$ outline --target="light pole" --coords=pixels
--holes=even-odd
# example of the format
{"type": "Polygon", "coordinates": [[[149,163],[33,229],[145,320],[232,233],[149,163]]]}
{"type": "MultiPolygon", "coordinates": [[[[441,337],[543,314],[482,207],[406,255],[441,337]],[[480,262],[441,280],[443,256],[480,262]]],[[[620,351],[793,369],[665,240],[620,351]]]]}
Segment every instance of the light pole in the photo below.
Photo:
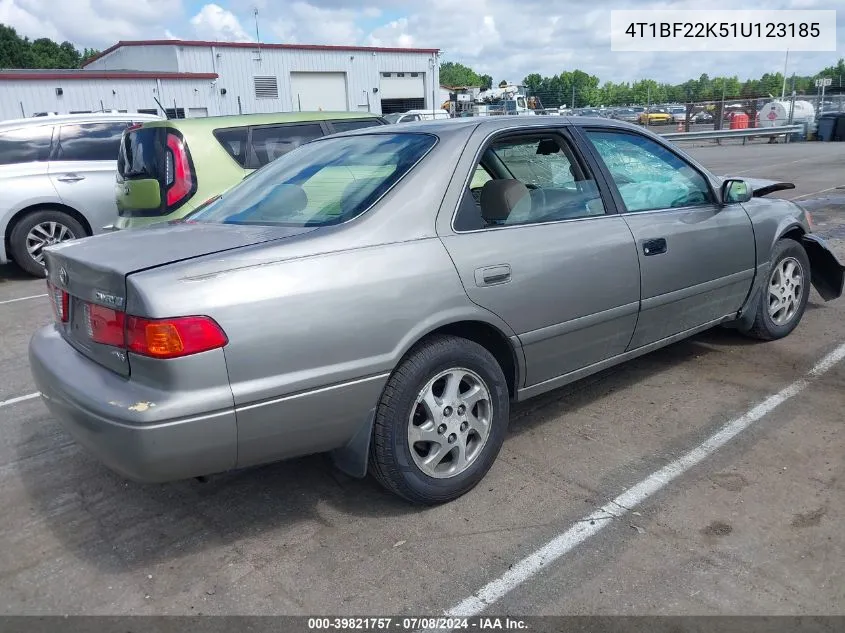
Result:
{"type": "Polygon", "coordinates": [[[434,54],[430,61],[431,67],[431,80],[432,88],[431,86],[432,101],[431,105],[432,109],[432,118],[436,118],[435,99],[435,95],[436,87],[435,78],[437,62],[437,58],[438,54],[434,52],[434,54]]]}

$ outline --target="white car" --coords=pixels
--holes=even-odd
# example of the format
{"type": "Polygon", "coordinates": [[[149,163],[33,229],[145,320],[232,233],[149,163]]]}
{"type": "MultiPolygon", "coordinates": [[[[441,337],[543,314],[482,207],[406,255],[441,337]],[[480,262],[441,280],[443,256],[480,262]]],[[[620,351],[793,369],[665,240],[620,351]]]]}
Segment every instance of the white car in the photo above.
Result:
{"type": "Polygon", "coordinates": [[[383,117],[390,123],[401,123],[413,121],[428,120],[438,120],[451,118],[449,112],[445,110],[432,110],[416,109],[401,113],[388,114],[383,117]]]}
{"type": "Polygon", "coordinates": [[[104,232],[117,218],[114,190],[119,144],[123,131],[132,124],[162,118],[155,115],[132,113],[92,113],[88,114],[42,116],[0,122],[0,222],[0,264],[13,261],[26,272],[36,276],[44,276],[43,248],[52,244],[104,232]]]}

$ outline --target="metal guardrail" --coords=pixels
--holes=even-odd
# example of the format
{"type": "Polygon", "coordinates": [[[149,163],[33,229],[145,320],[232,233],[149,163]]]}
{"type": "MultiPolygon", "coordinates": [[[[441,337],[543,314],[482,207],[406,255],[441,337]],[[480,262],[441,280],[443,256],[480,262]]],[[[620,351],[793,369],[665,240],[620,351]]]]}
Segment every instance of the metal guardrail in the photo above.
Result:
{"type": "Polygon", "coordinates": [[[667,133],[661,134],[662,137],[671,140],[727,139],[734,138],[767,137],[772,137],[786,134],[799,133],[804,131],[804,125],[786,125],[788,126],[719,130],[707,130],[699,131],[667,133]]]}

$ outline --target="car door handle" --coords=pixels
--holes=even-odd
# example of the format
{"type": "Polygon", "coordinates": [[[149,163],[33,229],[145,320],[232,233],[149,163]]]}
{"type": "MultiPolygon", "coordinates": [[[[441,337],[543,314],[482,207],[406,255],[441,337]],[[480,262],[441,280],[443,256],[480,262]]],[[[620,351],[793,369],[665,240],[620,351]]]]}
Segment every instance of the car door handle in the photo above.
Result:
{"type": "Polygon", "coordinates": [[[61,176],[57,178],[58,181],[71,183],[81,181],[85,179],[85,177],[74,173],[69,173],[61,176]]]}
{"type": "Polygon", "coordinates": [[[510,265],[505,264],[498,265],[480,268],[475,270],[475,280],[477,286],[486,286],[499,284],[508,282],[511,278],[511,270],[510,265]]]}
{"type": "Polygon", "coordinates": [[[667,242],[665,238],[657,238],[644,241],[642,245],[644,255],[647,256],[662,254],[667,252],[667,242]]]}

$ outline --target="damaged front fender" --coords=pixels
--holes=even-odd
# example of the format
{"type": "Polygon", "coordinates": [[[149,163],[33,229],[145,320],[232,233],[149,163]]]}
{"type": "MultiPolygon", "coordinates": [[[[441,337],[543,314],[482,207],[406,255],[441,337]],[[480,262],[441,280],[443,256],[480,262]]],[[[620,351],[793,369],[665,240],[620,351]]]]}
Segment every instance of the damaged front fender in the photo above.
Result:
{"type": "Polygon", "coordinates": [[[839,262],[822,238],[813,234],[805,234],[802,238],[803,245],[810,261],[812,283],[822,298],[828,301],[838,298],[842,295],[845,282],[845,265],[839,262]]]}

